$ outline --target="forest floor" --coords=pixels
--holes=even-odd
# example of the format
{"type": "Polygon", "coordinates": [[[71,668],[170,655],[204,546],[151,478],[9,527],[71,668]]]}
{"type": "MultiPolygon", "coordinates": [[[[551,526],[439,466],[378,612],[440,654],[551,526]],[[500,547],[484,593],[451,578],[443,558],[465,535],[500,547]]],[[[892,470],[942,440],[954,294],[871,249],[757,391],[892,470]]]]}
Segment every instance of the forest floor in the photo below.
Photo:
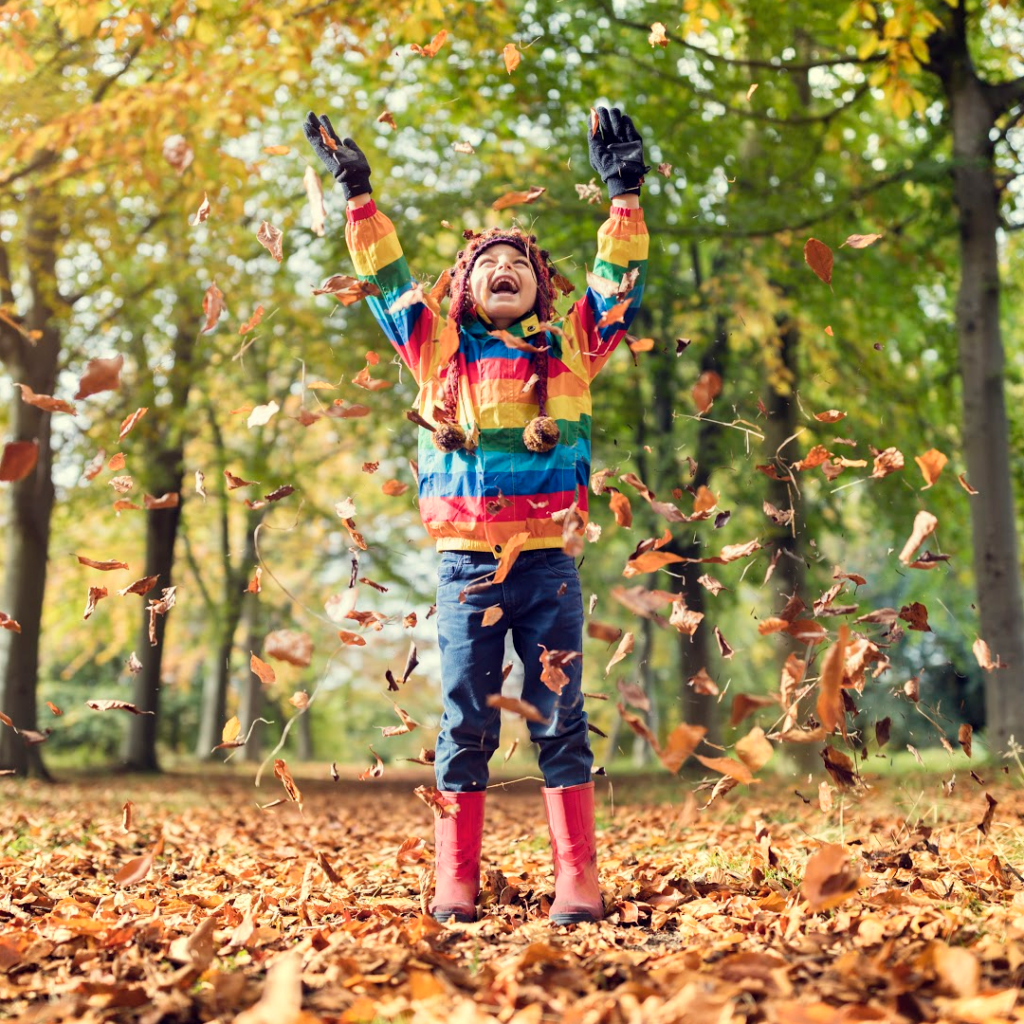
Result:
{"type": "Polygon", "coordinates": [[[292,799],[260,809],[289,794],[268,770],[257,789],[251,777],[218,777],[217,771],[152,778],[100,775],[49,785],[0,779],[0,1015],[31,1022],[110,1021],[168,1022],[473,1024],[479,1020],[511,1024],[727,1024],[731,1022],[1024,1021],[1024,793],[1018,771],[989,766],[945,789],[948,779],[927,775],[875,779],[856,791],[820,793],[805,777],[737,787],[702,810],[710,794],[667,775],[598,782],[598,832],[606,917],[602,923],[556,928],[546,919],[553,883],[541,799],[533,780],[489,793],[481,919],[472,925],[440,926],[424,913],[430,885],[433,812],[412,793],[424,774],[395,772],[364,783],[295,778],[302,809],[292,799]]]}

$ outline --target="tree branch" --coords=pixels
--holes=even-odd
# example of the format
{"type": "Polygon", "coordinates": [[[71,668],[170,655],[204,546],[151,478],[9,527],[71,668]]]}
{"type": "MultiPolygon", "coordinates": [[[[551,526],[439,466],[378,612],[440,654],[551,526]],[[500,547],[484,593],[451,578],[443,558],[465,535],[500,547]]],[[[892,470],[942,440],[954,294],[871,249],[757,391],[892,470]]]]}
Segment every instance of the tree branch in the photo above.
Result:
{"type": "Polygon", "coordinates": [[[993,111],[997,117],[1008,112],[1013,108],[1024,101],[1024,76],[1010,81],[1001,83],[987,84],[986,89],[993,111]]]}
{"type": "MultiPolygon", "coordinates": [[[[790,118],[782,118],[763,113],[753,109],[736,107],[723,101],[712,91],[693,90],[694,96],[719,105],[728,113],[750,120],[783,127],[804,126],[814,124],[826,124],[846,110],[854,106],[870,89],[869,83],[865,81],[856,88],[852,99],[819,114],[802,115],[790,118]]],[[[631,63],[658,77],[677,83],[681,80],[678,75],[661,69],[654,65],[637,60],[631,59],[631,63]]],[[[622,54],[609,50],[594,50],[595,55],[613,58],[622,54]]]]}
{"type": "MultiPolygon", "coordinates": [[[[805,73],[813,68],[847,65],[869,65],[877,62],[877,58],[860,58],[855,55],[847,57],[797,64],[785,64],[768,61],[725,57],[689,42],[681,36],[670,36],[666,33],[669,39],[703,58],[729,67],[765,70],[789,74],[794,73],[805,73]]],[[[621,26],[634,29],[646,35],[650,34],[650,25],[639,23],[616,17],[611,7],[606,3],[602,4],[605,14],[612,20],[621,26]]]]}

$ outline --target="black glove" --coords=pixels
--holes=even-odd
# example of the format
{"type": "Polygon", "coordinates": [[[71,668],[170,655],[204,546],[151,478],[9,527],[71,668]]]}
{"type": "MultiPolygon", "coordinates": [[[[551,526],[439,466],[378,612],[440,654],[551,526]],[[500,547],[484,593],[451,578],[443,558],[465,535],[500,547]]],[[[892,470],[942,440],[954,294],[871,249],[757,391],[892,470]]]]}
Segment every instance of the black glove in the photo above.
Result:
{"type": "Polygon", "coordinates": [[[339,139],[327,115],[321,115],[319,121],[313,112],[309,112],[303,126],[304,134],[316,153],[341,187],[346,200],[353,196],[373,192],[369,182],[371,171],[369,163],[362,151],[351,138],[339,139]],[[321,126],[337,148],[332,148],[324,140],[321,130],[321,126]]]}
{"type": "Polygon", "coordinates": [[[644,175],[651,169],[644,161],[643,142],[630,117],[622,114],[618,108],[597,107],[596,112],[597,124],[590,129],[588,141],[591,165],[607,185],[610,198],[626,193],[639,194],[644,175]]]}

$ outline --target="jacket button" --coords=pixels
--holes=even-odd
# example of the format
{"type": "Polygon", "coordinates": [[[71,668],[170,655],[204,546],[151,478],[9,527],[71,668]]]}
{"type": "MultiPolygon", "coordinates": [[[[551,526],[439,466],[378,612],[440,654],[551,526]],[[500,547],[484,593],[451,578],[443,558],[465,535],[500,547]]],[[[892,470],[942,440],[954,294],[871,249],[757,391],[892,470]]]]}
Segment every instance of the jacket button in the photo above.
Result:
{"type": "Polygon", "coordinates": [[[502,548],[500,544],[494,546],[496,547],[494,548],[495,552],[500,554],[502,548]]]}

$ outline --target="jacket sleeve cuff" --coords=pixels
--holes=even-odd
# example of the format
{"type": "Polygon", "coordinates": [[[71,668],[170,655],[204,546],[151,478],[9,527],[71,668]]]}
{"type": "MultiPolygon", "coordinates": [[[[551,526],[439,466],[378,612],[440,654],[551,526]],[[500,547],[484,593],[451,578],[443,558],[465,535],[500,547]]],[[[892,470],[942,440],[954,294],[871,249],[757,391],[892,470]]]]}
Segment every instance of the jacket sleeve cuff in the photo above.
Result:
{"type": "Polygon", "coordinates": [[[371,199],[368,203],[356,208],[346,208],[347,220],[352,223],[371,217],[378,211],[374,201],[371,199]]]}
{"type": "Polygon", "coordinates": [[[617,205],[611,205],[609,215],[612,217],[618,217],[640,221],[644,220],[643,209],[639,207],[633,208],[617,205]]]}

